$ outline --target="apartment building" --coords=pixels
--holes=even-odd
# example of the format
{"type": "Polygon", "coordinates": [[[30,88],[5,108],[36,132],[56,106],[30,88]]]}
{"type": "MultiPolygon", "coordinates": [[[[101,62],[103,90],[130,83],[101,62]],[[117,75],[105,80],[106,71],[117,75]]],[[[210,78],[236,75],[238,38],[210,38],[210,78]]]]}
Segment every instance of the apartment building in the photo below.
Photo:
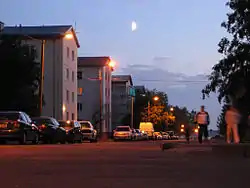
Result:
{"type": "Polygon", "coordinates": [[[137,85],[139,86],[134,86],[135,92],[137,95],[145,95],[146,93],[146,91],[145,86],[141,85],[137,85]]]}
{"type": "Polygon", "coordinates": [[[41,57],[42,41],[44,41],[44,84],[43,91],[45,103],[42,110],[42,115],[47,116],[52,116],[58,119],[67,120],[72,120],[77,118],[77,51],[80,46],[74,28],[70,25],[39,26],[23,26],[5,26],[1,34],[7,35],[20,36],[25,44],[33,45],[37,50],[37,61],[41,63],[41,57]]]}
{"type": "Polygon", "coordinates": [[[123,123],[123,119],[130,119],[131,114],[133,114],[133,107],[135,92],[133,86],[132,78],[131,75],[113,75],[112,78],[112,122],[113,130],[116,126],[124,124],[123,123]]]}
{"type": "Polygon", "coordinates": [[[77,74],[78,84],[78,96],[77,100],[78,102],[77,106],[78,112],[78,119],[83,120],[90,120],[96,125],[98,130],[107,133],[111,133],[111,74],[114,68],[109,64],[111,61],[110,57],[78,57],[78,70],[77,74]]]}
{"type": "Polygon", "coordinates": [[[0,21],[0,33],[4,28],[4,23],[0,21]]]}

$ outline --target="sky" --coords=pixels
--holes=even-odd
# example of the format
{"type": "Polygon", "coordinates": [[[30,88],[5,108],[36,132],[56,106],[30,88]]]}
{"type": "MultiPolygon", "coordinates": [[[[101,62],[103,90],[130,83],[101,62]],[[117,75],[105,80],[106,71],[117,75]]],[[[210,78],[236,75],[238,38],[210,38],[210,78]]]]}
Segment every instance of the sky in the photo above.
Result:
{"type": "Polygon", "coordinates": [[[131,74],[134,80],[134,84],[142,84],[149,88],[155,88],[167,92],[169,97],[169,102],[175,105],[186,106],[190,109],[198,110],[201,104],[205,104],[212,120],[211,127],[215,129],[216,119],[220,112],[220,106],[216,99],[216,95],[212,95],[209,99],[205,101],[201,100],[201,90],[207,82],[207,75],[211,72],[211,68],[221,58],[217,51],[217,45],[220,39],[227,34],[220,26],[221,22],[226,19],[227,7],[225,6],[226,0],[213,0],[207,1],[201,0],[179,1],[157,0],[74,0],[70,1],[60,0],[37,0],[33,1],[29,0],[2,0],[0,8],[0,20],[7,25],[65,25],[72,24],[76,29],[81,46],[78,52],[78,56],[111,56],[117,63],[116,74],[131,74]],[[135,32],[131,32],[131,23],[135,20],[138,28],[135,32]],[[189,80],[189,82],[182,81],[189,80]]]}

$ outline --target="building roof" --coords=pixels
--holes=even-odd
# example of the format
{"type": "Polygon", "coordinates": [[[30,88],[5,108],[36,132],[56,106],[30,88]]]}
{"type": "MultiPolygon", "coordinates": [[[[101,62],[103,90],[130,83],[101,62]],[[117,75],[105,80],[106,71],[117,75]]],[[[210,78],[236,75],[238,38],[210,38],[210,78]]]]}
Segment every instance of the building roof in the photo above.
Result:
{"type": "Polygon", "coordinates": [[[31,37],[36,37],[40,39],[44,39],[56,37],[62,37],[68,32],[72,32],[78,48],[80,47],[80,45],[74,29],[72,25],[57,25],[37,26],[25,26],[19,25],[21,26],[5,26],[2,32],[0,33],[3,35],[24,36],[31,37]]]}
{"type": "Polygon", "coordinates": [[[102,67],[107,65],[111,60],[111,58],[107,56],[102,56],[98,57],[78,57],[78,62],[77,62],[79,67],[102,67]]]}
{"type": "Polygon", "coordinates": [[[131,85],[133,85],[132,79],[131,75],[112,75],[112,82],[130,82],[131,85]]]}
{"type": "Polygon", "coordinates": [[[141,93],[146,93],[146,91],[145,86],[134,86],[134,87],[136,91],[136,92],[141,93]]]}

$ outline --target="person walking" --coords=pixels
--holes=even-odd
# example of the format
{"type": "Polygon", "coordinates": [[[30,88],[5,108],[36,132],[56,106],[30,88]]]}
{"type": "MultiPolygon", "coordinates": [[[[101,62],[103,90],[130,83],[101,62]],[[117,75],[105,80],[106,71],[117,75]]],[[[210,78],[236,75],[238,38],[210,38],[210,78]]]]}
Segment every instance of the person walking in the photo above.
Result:
{"type": "Polygon", "coordinates": [[[233,142],[235,143],[239,143],[240,141],[238,130],[238,126],[240,119],[240,115],[237,109],[235,108],[231,105],[229,105],[228,109],[225,114],[225,120],[227,125],[226,132],[226,141],[227,143],[231,143],[232,138],[231,135],[233,135],[233,142]]]}
{"type": "Polygon", "coordinates": [[[185,127],[185,135],[187,143],[188,145],[190,142],[190,127],[191,126],[187,125],[185,127]]]}
{"type": "Polygon", "coordinates": [[[197,123],[199,127],[198,132],[198,140],[201,145],[202,143],[202,139],[204,134],[205,139],[208,140],[208,125],[210,124],[210,120],[209,113],[205,111],[205,107],[202,105],[200,110],[201,111],[197,113],[195,117],[195,123],[197,123]]]}

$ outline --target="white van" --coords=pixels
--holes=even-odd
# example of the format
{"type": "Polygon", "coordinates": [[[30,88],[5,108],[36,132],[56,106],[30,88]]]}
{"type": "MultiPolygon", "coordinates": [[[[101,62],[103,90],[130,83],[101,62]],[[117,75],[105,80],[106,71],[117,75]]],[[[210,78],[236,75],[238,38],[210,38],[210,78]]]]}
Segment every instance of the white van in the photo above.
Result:
{"type": "Polygon", "coordinates": [[[142,130],[142,133],[147,133],[147,134],[149,138],[153,138],[154,128],[154,127],[153,123],[149,122],[140,122],[139,128],[141,132],[142,130]]]}

